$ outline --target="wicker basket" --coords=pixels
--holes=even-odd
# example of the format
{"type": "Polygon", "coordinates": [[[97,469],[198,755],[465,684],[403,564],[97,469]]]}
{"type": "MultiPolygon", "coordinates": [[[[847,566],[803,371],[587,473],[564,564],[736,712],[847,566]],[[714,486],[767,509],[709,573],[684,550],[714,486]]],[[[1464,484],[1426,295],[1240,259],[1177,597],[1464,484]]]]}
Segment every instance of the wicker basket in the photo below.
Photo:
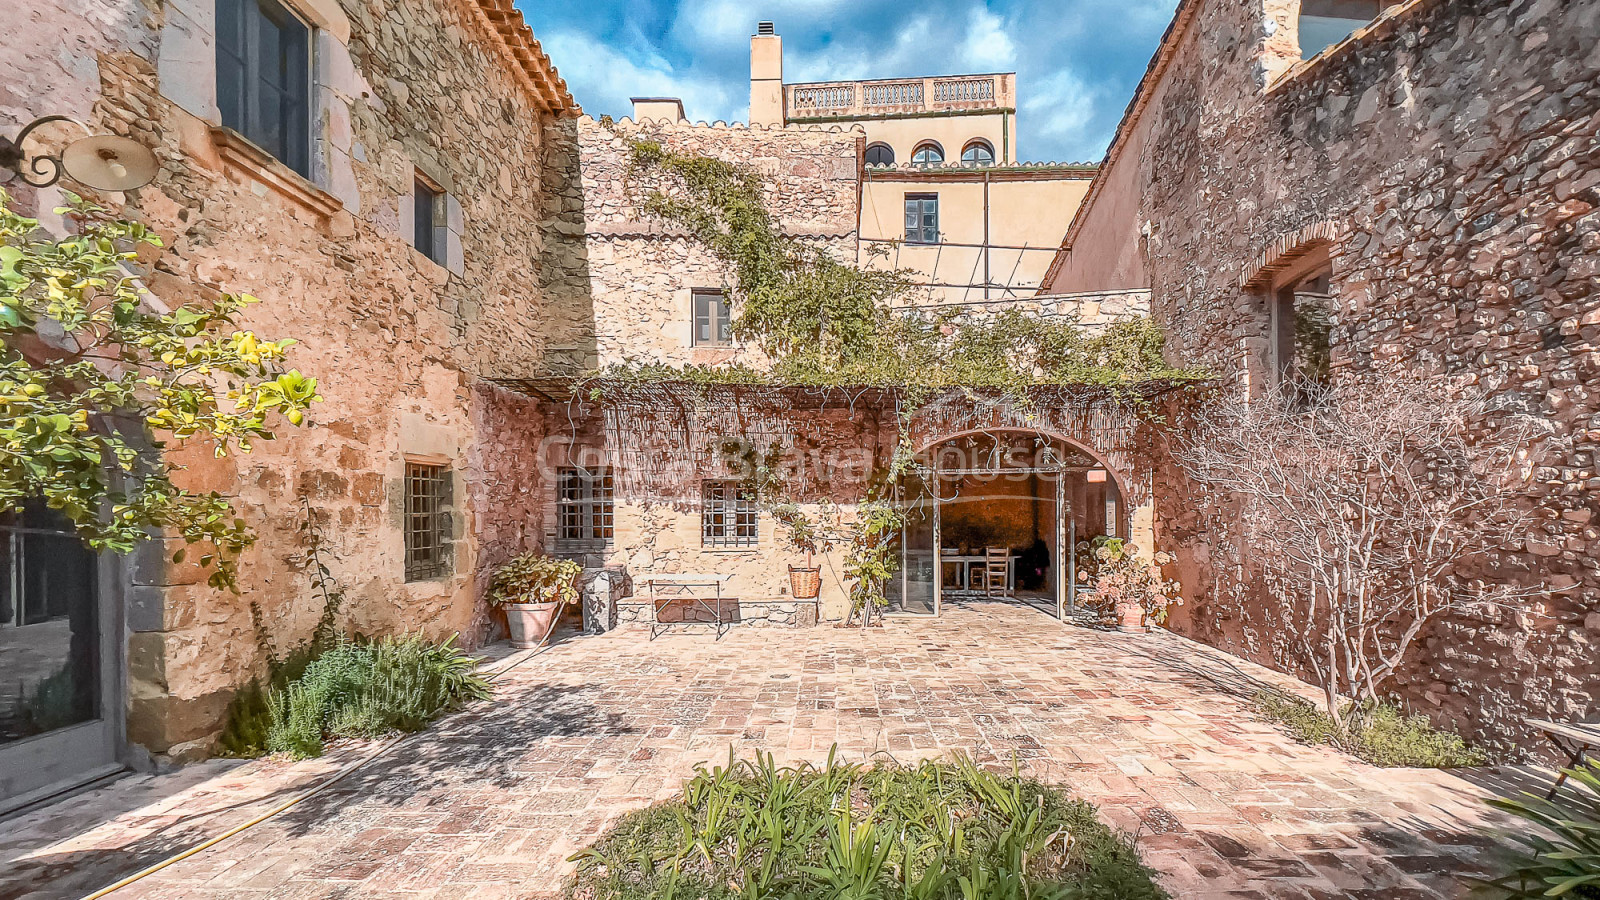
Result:
{"type": "Polygon", "coordinates": [[[804,600],[815,599],[819,596],[821,584],[820,567],[814,568],[798,568],[791,565],[789,571],[791,594],[794,598],[804,600]]]}

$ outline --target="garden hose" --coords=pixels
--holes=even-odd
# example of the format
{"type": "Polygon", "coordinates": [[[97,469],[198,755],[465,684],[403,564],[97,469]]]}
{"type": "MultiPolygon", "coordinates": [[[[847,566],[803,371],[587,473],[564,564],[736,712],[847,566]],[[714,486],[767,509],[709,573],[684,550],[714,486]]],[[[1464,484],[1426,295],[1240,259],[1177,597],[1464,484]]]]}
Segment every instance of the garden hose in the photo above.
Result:
{"type": "MultiPolygon", "coordinates": [[[[350,764],[324,781],[250,820],[227,830],[193,847],[172,856],[85,896],[82,900],[98,900],[181,861],[206,850],[234,836],[282,813],[328,789],[356,770],[385,755],[412,734],[402,734],[388,740],[366,756],[350,764]]],[[[553,632],[560,616],[552,616],[550,626],[538,644],[527,650],[524,657],[487,676],[485,680],[491,684],[513,669],[547,649],[546,643],[553,632]]]]}

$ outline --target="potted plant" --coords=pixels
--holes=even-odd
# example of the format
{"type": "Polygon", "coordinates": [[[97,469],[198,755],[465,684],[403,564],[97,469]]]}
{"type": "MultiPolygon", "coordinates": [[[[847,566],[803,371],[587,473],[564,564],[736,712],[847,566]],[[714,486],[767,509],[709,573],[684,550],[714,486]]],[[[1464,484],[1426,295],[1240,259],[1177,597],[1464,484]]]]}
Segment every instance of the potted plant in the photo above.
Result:
{"type": "Polygon", "coordinates": [[[1151,560],[1141,558],[1135,545],[1114,538],[1105,541],[1094,549],[1096,560],[1095,593],[1102,610],[1112,615],[1119,630],[1127,632],[1146,631],[1150,623],[1162,624],[1167,620],[1171,606],[1182,603],[1178,583],[1166,580],[1160,567],[1173,561],[1169,554],[1158,551],[1151,560]]]}
{"type": "Polygon", "coordinates": [[[538,646],[549,636],[563,604],[578,602],[580,596],[577,583],[583,569],[577,562],[528,552],[512,558],[496,570],[487,596],[488,602],[505,609],[513,647],[524,649],[538,646]]]}
{"type": "Polygon", "coordinates": [[[772,514],[775,520],[787,529],[789,546],[806,554],[806,565],[802,567],[789,566],[789,574],[791,594],[795,599],[812,600],[819,596],[821,583],[820,566],[814,565],[814,554],[830,551],[833,547],[833,539],[819,526],[818,521],[809,516],[795,503],[784,503],[772,508],[772,514]]]}

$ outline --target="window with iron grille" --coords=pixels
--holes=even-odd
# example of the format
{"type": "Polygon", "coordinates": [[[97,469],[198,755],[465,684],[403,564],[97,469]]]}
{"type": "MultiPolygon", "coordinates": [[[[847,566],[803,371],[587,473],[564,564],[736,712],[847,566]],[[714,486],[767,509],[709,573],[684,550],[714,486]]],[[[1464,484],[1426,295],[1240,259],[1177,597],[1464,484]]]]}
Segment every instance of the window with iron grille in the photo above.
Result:
{"type": "Polygon", "coordinates": [[[731,344],[731,312],[724,293],[719,290],[693,290],[694,321],[693,346],[725,346],[731,344]]]}
{"type": "Polygon", "coordinates": [[[703,545],[709,547],[752,547],[758,544],[758,511],[754,492],[733,482],[703,482],[702,511],[703,545]]]}
{"type": "Polygon", "coordinates": [[[450,472],[446,466],[407,462],[405,474],[405,581],[417,581],[441,577],[449,573],[450,472]]]}
{"type": "Polygon", "coordinates": [[[614,498],[612,471],[608,468],[565,468],[559,471],[558,513],[559,517],[559,540],[569,548],[602,545],[610,541],[613,535],[614,498]]]}
{"type": "Polygon", "coordinates": [[[905,226],[907,243],[939,243],[938,194],[906,194],[905,199],[905,226]]]}

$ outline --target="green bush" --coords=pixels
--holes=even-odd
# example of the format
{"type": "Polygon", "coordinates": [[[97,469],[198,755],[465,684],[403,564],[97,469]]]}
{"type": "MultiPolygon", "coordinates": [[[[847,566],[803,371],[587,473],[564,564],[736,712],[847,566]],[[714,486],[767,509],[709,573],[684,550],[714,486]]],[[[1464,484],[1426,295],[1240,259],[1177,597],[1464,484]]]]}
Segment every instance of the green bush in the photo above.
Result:
{"type": "Polygon", "coordinates": [[[1161,900],[1168,897],[1143,865],[1130,839],[1101,823],[1092,805],[1031,779],[988,772],[963,757],[908,766],[841,764],[831,755],[824,766],[777,767],[770,755],[736,761],[731,753],[727,767],[699,768],[679,799],[627,815],[592,847],[571,857],[578,865],[568,896],[588,900],[646,900],[650,898],[850,898],[856,900],[1161,900]]]}
{"type": "Polygon", "coordinates": [[[1253,705],[1264,717],[1278,724],[1303,743],[1334,746],[1377,766],[1444,768],[1480,766],[1487,763],[1486,753],[1453,733],[1436,729],[1425,716],[1418,715],[1407,716],[1396,706],[1386,703],[1369,704],[1360,711],[1347,708],[1341,717],[1354,723],[1347,729],[1316,705],[1304,699],[1274,690],[1263,690],[1254,697],[1253,705]]]}
{"type": "Polygon", "coordinates": [[[453,639],[438,647],[415,635],[363,643],[342,640],[307,665],[298,678],[267,688],[263,695],[267,724],[263,741],[266,751],[288,753],[299,758],[321,755],[325,737],[375,737],[393,731],[417,731],[441,714],[470,700],[489,696],[488,683],[474,673],[475,662],[453,645],[453,639]]]}
{"type": "Polygon", "coordinates": [[[1600,900],[1600,763],[1586,762],[1566,772],[1573,787],[1549,801],[1526,794],[1527,800],[1492,798],[1488,803],[1521,819],[1534,827],[1505,833],[1500,877],[1479,881],[1488,894],[1508,900],[1524,900],[1528,898],[1560,897],[1569,900],[1600,900]]]}

